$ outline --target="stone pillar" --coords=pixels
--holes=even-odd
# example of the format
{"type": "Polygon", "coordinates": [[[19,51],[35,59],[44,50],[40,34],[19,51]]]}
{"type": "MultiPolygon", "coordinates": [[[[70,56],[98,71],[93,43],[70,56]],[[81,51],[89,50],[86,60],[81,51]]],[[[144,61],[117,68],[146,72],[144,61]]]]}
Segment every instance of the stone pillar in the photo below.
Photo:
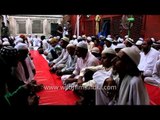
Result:
{"type": "Polygon", "coordinates": [[[47,23],[48,25],[47,20],[48,19],[44,19],[43,22],[43,34],[45,35],[49,34],[48,33],[47,25],[48,27],[47,23]]]}
{"type": "Polygon", "coordinates": [[[32,22],[29,17],[28,19],[27,17],[26,24],[26,34],[31,34],[32,32],[32,22]]]}

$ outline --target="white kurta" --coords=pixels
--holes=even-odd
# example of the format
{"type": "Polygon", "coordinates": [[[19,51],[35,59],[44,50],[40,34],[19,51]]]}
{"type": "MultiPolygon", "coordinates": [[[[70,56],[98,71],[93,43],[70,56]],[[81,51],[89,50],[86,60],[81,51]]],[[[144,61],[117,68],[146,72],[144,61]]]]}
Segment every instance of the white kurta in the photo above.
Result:
{"type": "Polygon", "coordinates": [[[104,81],[111,76],[112,72],[112,69],[111,69],[107,71],[105,70],[99,70],[93,74],[93,80],[94,80],[96,84],[95,88],[96,86],[95,93],[95,97],[96,105],[109,105],[107,104],[111,101],[110,100],[105,89],[103,89],[104,81]]]}
{"type": "Polygon", "coordinates": [[[32,71],[34,68],[35,70],[35,67],[32,61],[29,56],[25,59],[25,60],[28,70],[29,74],[29,78],[27,79],[26,80],[25,73],[25,72],[21,62],[19,62],[17,67],[14,72],[15,72],[15,74],[19,80],[21,80],[25,82],[23,83],[27,83],[34,79],[34,75],[32,71]]]}
{"type": "Polygon", "coordinates": [[[143,81],[140,77],[132,77],[128,75],[126,75],[122,81],[119,91],[119,95],[117,103],[117,105],[149,105],[149,97],[143,81]]]}
{"type": "Polygon", "coordinates": [[[160,85],[160,58],[156,63],[153,70],[152,77],[147,77],[143,80],[147,83],[152,84],[157,86],[160,85]]]}
{"type": "Polygon", "coordinates": [[[49,45],[46,39],[45,38],[42,42],[43,46],[43,49],[44,51],[48,49],[49,47],[49,45]]]}
{"type": "Polygon", "coordinates": [[[52,61],[56,64],[52,67],[55,68],[57,67],[61,64],[66,64],[66,63],[68,59],[69,54],[67,50],[65,49],[64,48],[61,54],[57,59],[56,59],[52,61]]]}
{"type": "Polygon", "coordinates": [[[142,52],[140,53],[141,57],[140,62],[138,66],[138,67],[140,71],[144,71],[143,74],[145,76],[151,76],[153,71],[154,66],[159,57],[160,53],[160,52],[156,50],[153,48],[151,48],[151,49],[145,56],[144,52],[142,52]]]}
{"type": "MultiPolygon", "coordinates": [[[[86,58],[85,59],[79,58],[78,58],[76,63],[75,70],[73,72],[74,75],[76,75],[75,78],[78,78],[81,70],[86,67],[92,66],[96,66],[99,65],[99,60],[89,52],[88,51],[86,58]]],[[[64,75],[61,77],[62,81],[64,81],[71,75],[64,75]]]]}
{"type": "Polygon", "coordinates": [[[75,55],[72,56],[70,55],[69,54],[68,59],[65,66],[61,71],[63,72],[64,71],[73,71],[75,69],[75,65],[77,61],[77,56],[75,55]]]}

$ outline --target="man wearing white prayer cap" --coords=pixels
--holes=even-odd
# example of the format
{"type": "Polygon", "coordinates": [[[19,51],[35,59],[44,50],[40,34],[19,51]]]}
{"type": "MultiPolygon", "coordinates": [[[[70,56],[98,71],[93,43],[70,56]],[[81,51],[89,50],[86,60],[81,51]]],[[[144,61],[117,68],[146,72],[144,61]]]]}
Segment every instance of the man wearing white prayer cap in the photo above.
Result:
{"type": "Polygon", "coordinates": [[[133,47],[127,47],[122,49],[121,49],[119,53],[118,52],[117,57],[113,62],[112,60],[113,66],[113,71],[114,71],[120,75],[118,76],[121,76],[117,82],[118,82],[117,90],[119,92],[115,94],[116,103],[114,104],[119,105],[149,105],[149,98],[144,82],[141,77],[141,74],[137,67],[139,63],[140,59],[140,55],[138,50],[133,47]]]}
{"type": "Polygon", "coordinates": [[[68,58],[65,64],[65,65],[60,68],[60,65],[57,71],[56,72],[57,75],[61,76],[67,74],[72,74],[73,70],[74,72],[76,61],[77,63],[77,55],[76,57],[75,52],[76,46],[73,44],[68,44],[67,47],[66,47],[69,54],[68,58]]]}
{"type": "Polygon", "coordinates": [[[101,55],[100,51],[98,47],[93,47],[91,50],[91,52],[94,56],[100,60],[101,59],[101,55]]]}
{"type": "Polygon", "coordinates": [[[66,48],[66,47],[69,43],[69,38],[68,37],[64,37],[62,38],[61,39],[60,44],[62,48],[62,52],[61,53],[58,57],[58,58],[55,59],[51,62],[49,64],[51,68],[50,71],[53,72],[57,72],[55,71],[59,68],[59,64],[61,69],[63,64],[63,67],[67,61],[69,54],[66,48]]]}
{"type": "MultiPolygon", "coordinates": [[[[89,75],[88,72],[90,71],[94,72],[93,73],[88,82],[87,81],[87,80],[81,85],[85,88],[90,87],[94,87],[98,88],[94,90],[96,90],[96,105],[107,105],[109,102],[109,98],[106,96],[107,94],[103,88],[104,83],[107,77],[108,78],[109,78],[112,72],[112,62],[111,64],[112,59],[116,56],[116,52],[112,49],[111,48],[107,48],[103,50],[101,56],[101,63],[103,64],[96,66],[90,66],[82,69],[80,73],[80,77],[82,77],[86,75],[88,76],[89,75]]],[[[90,96],[91,98],[94,96],[90,96]]],[[[86,93],[88,91],[87,89],[86,93]]],[[[85,97],[88,95],[84,96],[85,97]]]]}
{"type": "Polygon", "coordinates": [[[104,47],[103,45],[104,50],[106,48],[110,48],[114,49],[114,45],[111,43],[113,42],[112,38],[106,38],[104,42],[105,42],[104,47]]]}
{"type": "Polygon", "coordinates": [[[142,77],[151,77],[153,72],[153,67],[154,69],[155,63],[156,63],[158,59],[160,54],[159,51],[158,51],[152,47],[153,41],[151,39],[147,39],[143,41],[142,46],[142,51],[140,55],[141,55],[140,63],[139,63],[138,67],[139,69],[142,73],[142,77]]]}
{"type": "Polygon", "coordinates": [[[142,45],[143,41],[139,40],[138,40],[135,45],[139,48],[140,51],[142,49],[142,45]]]}
{"type": "Polygon", "coordinates": [[[76,67],[72,74],[73,75],[65,75],[61,77],[62,80],[65,86],[66,84],[67,86],[66,90],[67,88],[68,90],[68,87],[73,85],[74,84],[75,86],[75,83],[79,85],[83,83],[83,82],[82,78],[79,78],[79,75],[82,68],[90,66],[95,66],[99,64],[99,60],[93,55],[88,51],[88,46],[86,42],[84,41],[82,41],[78,43],[76,47],[76,54],[78,57],[76,64],[76,67]]]}
{"type": "Polygon", "coordinates": [[[22,43],[23,41],[23,39],[19,37],[14,41],[15,45],[17,45],[18,43],[22,43]]]}
{"type": "Polygon", "coordinates": [[[34,80],[35,71],[35,67],[33,62],[28,54],[29,53],[28,46],[24,43],[20,43],[18,44],[14,47],[18,50],[19,56],[19,60],[18,65],[15,69],[14,67],[14,71],[13,71],[16,76],[19,80],[25,82],[23,83],[28,83],[32,81],[33,80],[34,80]]]}
{"type": "Polygon", "coordinates": [[[126,38],[128,39],[125,39],[124,43],[126,46],[127,47],[132,47],[130,46],[134,45],[134,40],[130,38],[126,38]]]}
{"type": "Polygon", "coordinates": [[[91,51],[94,46],[94,42],[93,42],[91,37],[89,35],[87,38],[88,48],[88,50],[91,51]]]}
{"type": "Polygon", "coordinates": [[[86,49],[88,50],[88,46],[86,42],[84,41],[82,41],[78,43],[77,46],[77,47],[81,48],[86,49]]]}
{"type": "Polygon", "coordinates": [[[60,39],[62,40],[69,43],[69,38],[68,37],[64,37],[60,39]]]}
{"type": "Polygon", "coordinates": [[[107,36],[106,41],[108,41],[112,43],[112,38],[108,37],[107,36]]]}

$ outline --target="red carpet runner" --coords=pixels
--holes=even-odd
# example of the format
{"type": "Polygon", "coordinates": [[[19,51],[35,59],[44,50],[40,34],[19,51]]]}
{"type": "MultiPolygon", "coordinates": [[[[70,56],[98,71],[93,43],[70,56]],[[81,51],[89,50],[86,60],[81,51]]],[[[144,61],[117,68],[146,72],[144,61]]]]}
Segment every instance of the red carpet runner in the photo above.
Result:
{"type": "Polygon", "coordinates": [[[38,53],[38,51],[32,50],[30,51],[32,58],[33,56],[33,61],[36,68],[36,72],[35,81],[36,79],[38,84],[43,84],[45,89],[37,94],[40,96],[40,105],[74,105],[78,98],[73,92],[74,91],[64,91],[62,84],[62,82],[59,77],[54,74],[51,74],[49,71],[48,63],[47,62],[43,57],[43,56],[38,53]]]}
{"type": "Polygon", "coordinates": [[[160,88],[159,87],[148,84],[146,84],[146,86],[149,96],[150,100],[150,104],[153,105],[160,105],[160,88]]]}

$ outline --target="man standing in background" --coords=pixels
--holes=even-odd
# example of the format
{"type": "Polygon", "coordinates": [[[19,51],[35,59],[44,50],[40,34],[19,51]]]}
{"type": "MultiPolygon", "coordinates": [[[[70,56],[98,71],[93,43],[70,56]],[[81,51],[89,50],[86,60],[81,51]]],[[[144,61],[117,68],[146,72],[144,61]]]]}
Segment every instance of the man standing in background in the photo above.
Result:
{"type": "Polygon", "coordinates": [[[1,38],[6,38],[4,37],[9,38],[9,30],[7,26],[6,27],[4,22],[2,22],[1,33],[1,38]]]}

